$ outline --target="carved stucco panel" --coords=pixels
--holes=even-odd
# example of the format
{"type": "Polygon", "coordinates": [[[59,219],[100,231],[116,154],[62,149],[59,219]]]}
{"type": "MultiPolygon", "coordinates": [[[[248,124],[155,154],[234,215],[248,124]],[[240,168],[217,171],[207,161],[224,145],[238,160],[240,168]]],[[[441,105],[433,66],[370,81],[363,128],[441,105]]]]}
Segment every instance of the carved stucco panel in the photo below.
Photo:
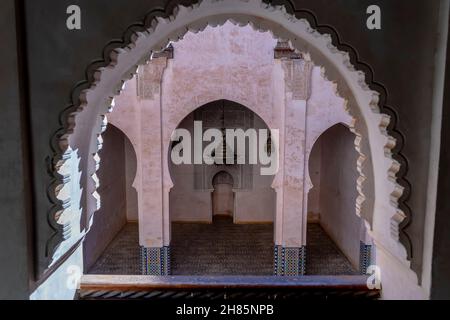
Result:
{"type": "Polygon", "coordinates": [[[155,95],[160,93],[161,87],[161,81],[163,73],[167,65],[167,59],[164,57],[152,59],[149,63],[139,67],[137,78],[138,83],[137,94],[140,99],[149,100],[154,99],[155,95]]]}

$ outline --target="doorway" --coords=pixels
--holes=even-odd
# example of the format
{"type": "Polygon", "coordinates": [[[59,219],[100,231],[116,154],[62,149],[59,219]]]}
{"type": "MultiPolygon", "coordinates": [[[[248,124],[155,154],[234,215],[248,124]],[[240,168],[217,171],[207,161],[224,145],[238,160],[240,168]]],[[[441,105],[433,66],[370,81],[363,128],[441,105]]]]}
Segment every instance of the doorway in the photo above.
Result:
{"type": "Polygon", "coordinates": [[[234,217],[234,204],[233,177],[229,173],[225,171],[221,171],[214,176],[212,183],[214,190],[212,194],[212,212],[213,218],[219,216],[234,217]]]}

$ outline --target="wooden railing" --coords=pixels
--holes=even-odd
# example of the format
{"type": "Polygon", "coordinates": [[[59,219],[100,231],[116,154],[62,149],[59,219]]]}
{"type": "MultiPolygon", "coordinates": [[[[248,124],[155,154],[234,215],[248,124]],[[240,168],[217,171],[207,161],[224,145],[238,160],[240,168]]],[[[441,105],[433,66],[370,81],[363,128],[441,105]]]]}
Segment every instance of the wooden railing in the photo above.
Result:
{"type": "Polygon", "coordinates": [[[368,289],[366,276],[310,276],[288,277],[262,276],[222,276],[218,277],[200,276],[169,276],[165,277],[141,276],[89,275],[82,276],[79,292],[79,298],[87,300],[94,299],[182,299],[189,298],[210,300],[219,299],[308,299],[312,298],[317,299],[352,298],[375,299],[379,297],[380,291],[376,289],[368,289]]]}

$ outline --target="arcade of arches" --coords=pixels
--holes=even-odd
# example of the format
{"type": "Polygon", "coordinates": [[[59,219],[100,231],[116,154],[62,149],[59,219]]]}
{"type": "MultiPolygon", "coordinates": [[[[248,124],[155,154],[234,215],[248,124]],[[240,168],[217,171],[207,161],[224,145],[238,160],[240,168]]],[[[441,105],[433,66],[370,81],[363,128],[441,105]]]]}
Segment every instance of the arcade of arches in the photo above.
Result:
{"type": "Polygon", "coordinates": [[[268,275],[291,276],[305,274],[347,275],[364,273],[374,257],[374,250],[364,222],[356,213],[358,171],[357,166],[358,153],[355,149],[355,136],[349,129],[354,119],[348,113],[345,100],[336,93],[335,85],[324,77],[321,67],[313,65],[307,56],[293,50],[286,42],[278,41],[270,34],[227,23],[220,27],[209,27],[197,34],[190,33],[153,57],[124,88],[115,101],[115,109],[108,117],[108,128],[103,135],[98,192],[102,200],[84,243],[85,272],[106,274],[197,275],[268,275]],[[170,136],[176,128],[182,128],[195,135],[194,121],[202,121],[204,131],[209,128],[236,129],[279,129],[279,170],[273,175],[261,175],[261,164],[174,164],[169,155],[174,146],[170,136]]]}

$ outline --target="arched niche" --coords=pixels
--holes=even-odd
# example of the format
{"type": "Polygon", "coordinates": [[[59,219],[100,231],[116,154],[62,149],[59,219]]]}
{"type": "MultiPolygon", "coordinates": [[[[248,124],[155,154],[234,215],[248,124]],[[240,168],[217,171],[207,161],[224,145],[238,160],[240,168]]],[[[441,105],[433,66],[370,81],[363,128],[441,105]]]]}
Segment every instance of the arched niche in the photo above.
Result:
{"type": "MultiPolygon", "coordinates": [[[[307,233],[311,230],[318,230],[317,224],[335,244],[351,264],[344,264],[345,268],[353,267],[353,271],[366,269],[367,265],[361,266],[361,251],[366,243],[371,243],[370,239],[366,239],[364,225],[360,218],[354,214],[354,204],[357,198],[356,181],[358,174],[356,169],[357,155],[352,142],[354,138],[347,125],[340,123],[336,123],[326,129],[314,140],[314,144],[310,153],[308,169],[311,186],[308,196],[308,213],[311,219],[307,233]]],[[[309,250],[321,251],[315,244],[306,242],[309,250]]]]}
{"type": "MultiPolygon", "coordinates": [[[[244,100],[249,104],[245,105],[236,100],[222,99],[223,95],[220,91],[208,90],[208,100],[204,100],[200,95],[193,94],[193,98],[186,94],[182,100],[177,100],[177,104],[166,105],[170,110],[171,117],[177,120],[163,128],[163,149],[168,149],[162,162],[163,170],[168,173],[164,180],[168,187],[170,216],[172,222],[191,221],[211,222],[212,194],[214,190],[213,179],[219,173],[225,171],[232,177],[233,181],[232,187],[236,197],[236,203],[238,207],[235,211],[235,222],[240,223],[255,222],[273,222],[275,213],[275,191],[272,186],[274,175],[265,176],[261,174],[261,168],[267,167],[259,163],[255,164],[244,163],[246,164],[223,165],[217,164],[209,165],[203,164],[195,165],[193,153],[191,156],[191,163],[174,165],[171,158],[171,151],[178,142],[171,141],[170,134],[179,129],[187,130],[190,134],[191,138],[195,140],[194,122],[199,121],[203,124],[202,128],[204,134],[208,128],[220,129],[223,125],[228,129],[240,129],[244,131],[255,129],[257,133],[261,129],[269,130],[268,124],[260,115],[256,100],[250,99],[244,100]],[[198,108],[193,101],[201,101],[202,105],[198,108]],[[223,117],[227,120],[222,124],[223,117]],[[258,192],[264,193],[260,196],[258,192]],[[209,119],[210,114],[213,118],[209,119]]],[[[236,97],[243,96],[243,85],[235,84],[232,91],[236,97]]],[[[269,112],[274,112],[272,104],[268,103],[265,107],[269,112]]],[[[167,246],[170,242],[170,235],[165,239],[167,246]]],[[[211,142],[203,142],[204,149],[211,142]]],[[[250,145],[247,138],[245,142],[247,149],[250,145]]],[[[167,226],[165,233],[170,234],[170,230],[167,226]]],[[[229,94],[224,96],[231,99],[229,94]]],[[[194,93],[197,87],[193,86],[194,93]]],[[[248,157],[248,149],[245,156],[248,157]]]]}

